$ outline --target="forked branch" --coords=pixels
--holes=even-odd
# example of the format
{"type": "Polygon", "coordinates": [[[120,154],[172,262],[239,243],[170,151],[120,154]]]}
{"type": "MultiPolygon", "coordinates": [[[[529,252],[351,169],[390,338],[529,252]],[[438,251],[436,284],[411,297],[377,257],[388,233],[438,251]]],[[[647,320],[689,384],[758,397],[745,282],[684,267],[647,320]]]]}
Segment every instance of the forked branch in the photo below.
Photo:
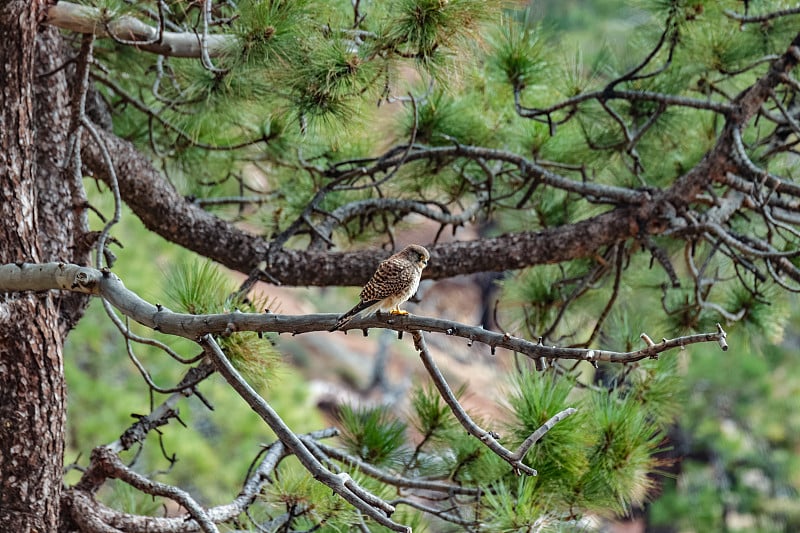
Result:
{"type": "Polygon", "coordinates": [[[335,474],[326,469],[292,430],[288,427],[274,410],[242,377],[227,358],[211,335],[205,335],[200,340],[219,372],[228,383],[269,426],[274,431],[281,441],[298,459],[315,478],[329,487],[352,505],[377,522],[393,531],[410,532],[411,528],[392,521],[389,517],[394,511],[394,507],[360,487],[346,474],[335,474]]]}
{"type": "Polygon", "coordinates": [[[537,471],[525,464],[523,460],[528,450],[550,430],[557,422],[566,418],[577,411],[573,408],[565,409],[554,416],[532,434],[513,452],[505,448],[499,441],[499,435],[492,431],[487,431],[478,426],[461,406],[432,357],[421,331],[412,331],[415,346],[419,352],[422,361],[440,394],[462,426],[497,455],[510,464],[517,474],[537,475],[537,471]]]}

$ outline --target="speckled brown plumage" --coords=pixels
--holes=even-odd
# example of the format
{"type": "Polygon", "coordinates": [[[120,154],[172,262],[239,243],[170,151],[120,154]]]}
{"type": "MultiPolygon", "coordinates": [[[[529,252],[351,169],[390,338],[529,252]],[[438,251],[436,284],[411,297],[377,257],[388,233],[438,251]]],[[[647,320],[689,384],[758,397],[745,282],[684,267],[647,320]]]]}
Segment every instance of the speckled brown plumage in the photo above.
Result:
{"type": "Polygon", "coordinates": [[[409,245],[401,251],[391,256],[379,264],[377,270],[361,291],[360,302],[349,311],[341,316],[334,327],[329,331],[334,331],[340,328],[357,316],[364,316],[377,311],[387,311],[393,314],[408,314],[400,309],[399,305],[405,302],[415,294],[419,285],[422,271],[425,267],[430,257],[429,253],[424,247],[417,245],[409,245]]]}

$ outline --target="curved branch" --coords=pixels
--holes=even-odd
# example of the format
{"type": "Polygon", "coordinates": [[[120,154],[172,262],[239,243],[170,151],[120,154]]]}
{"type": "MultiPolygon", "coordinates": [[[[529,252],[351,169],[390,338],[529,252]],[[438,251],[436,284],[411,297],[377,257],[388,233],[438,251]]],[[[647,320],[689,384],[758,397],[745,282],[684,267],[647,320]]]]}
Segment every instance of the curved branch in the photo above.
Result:
{"type": "Polygon", "coordinates": [[[757,15],[743,15],[729,9],[724,10],[724,14],[731,19],[744,23],[750,23],[765,22],[777,18],[800,14],[800,7],[795,7],[757,15]]]}
{"type": "Polygon", "coordinates": [[[482,207],[483,203],[480,199],[459,213],[455,214],[449,212],[440,204],[433,202],[427,202],[397,198],[373,198],[348,203],[326,214],[327,220],[317,225],[319,229],[325,236],[330,237],[335,224],[343,224],[355,218],[372,214],[378,212],[389,211],[400,214],[415,213],[444,225],[451,225],[456,226],[461,225],[471,220],[482,207]]]}
{"type": "MultiPolygon", "coordinates": [[[[92,498],[91,491],[76,487],[66,491],[63,500],[67,508],[71,510],[72,517],[79,524],[91,524],[91,531],[115,531],[123,530],[129,533],[143,533],[152,531],[181,533],[200,530],[198,524],[191,520],[187,521],[185,516],[167,517],[159,517],[132,515],[108,507],[92,498]]],[[[224,523],[242,514],[250,503],[256,498],[278,464],[287,454],[286,447],[279,441],[272,443],[268,451],[261,460],[257,469],[248,479],[239,495],[232,502],[207,509],[204,514],[214,523],[224,523]]]]}
{"type": "MultiPolygon", "coordinates": [[[[549,170],[525,157],[510,151],[485,147],[457,144],[450,146],[440,146],[436,147],[418,146],[408,154],[398,153],[390,157],[383,156],[369,161],[373,166],[360,165],[356,170],[351,169],[332,174],[336,178],[356,172],[358,176],[375,174],[395,168],[400,164],[426,160],[440,160],[447,157],[461,157],[474,160],[496,161],[516,166],[525,177],[540,180],[542,184],[606,202],[640,204],[650,200],[650,194],[646,191],[586,181],[578,181],[566,178],[549,170]]],[[[388,152],[398,152],[398,146],[388,152]]],[[[343,185],[339,190],[348,190],[343,185]]]]}
{"type": "Polygon", "coordinates": [[[525,464],[523,460],[529,449],[549,431],[559,421],[575,413],[576,409],[568,408],[552,417],[527,438],[514,452],[507,449],[499,442],[498,437],[494,432],[484,430],[476,424],[463,408],[450,388],[429,351],[424,336],[420,330],[411,331],[415,346],[425,367],[444,401],[450,408],[455,417],[466,431],[472,435],[501,458],[510,464],[518,476],[522,473],[535,476],[538,472],[525,464]]]}
{"type": "Polygon", "coordinates": [[[171,499],[187,510],[190,516],[196,523],[200,530],[206,533],[218,533],[218,530],[208,513],[185,491],[176,487],[153,481],[135,472],[125,465],[109,446],[101,446],[92,451],[92,462],[95,468],[102,472],[105,478],[114,478],[119,479],[147,494],[165,497],[171,499]]]}
{"type": "MultiPolygon", "coordinates": [[[[272,247],[268,240],[248,232],[207,212],[182,196],[162,177],[152,163],[129,142],[98,129],[114,159],[121,195],[127,204],[148,228],[168,240],[211,259],[229,268],[248,274],[265,261],[269,266],[268,275],[283,284],[297,286],[363,285],[371,276],[378,262],[390,255],[390,251],[361,250],[339,253],[314,250],[296,250],[272,247]]],[[[532,232],[515,233],[478,241],[439,243],[430,247],[432,262],[424,274],[426,278],[437,279],[478,272],[511,270],[591,256],[598,248],[640,235],[642,220],[654,228],[664,204],[654,199],[649,202],[650,193],[568,180],[543,169],[542,173],[550,181],[558,179],[571,182],[582,191],[604,197],[624,193],[619,202],[628,201],[637,207],[621,207],[574,224],[532,232]]],[[[88,173],[105,181],[110,179],[101,154],[94,142],[84,142],[83,161],[88,173]]],[[[472,155],[478,157],[486,155],[478,148],[461,146],[437,149],[437,155],[472,155]]],[[[523,164],[525,159],[510,153],[494,152],[494,156],[506,154],[510,162],[523,164]]]]}
{"type": "MultiPolygon", "coordinates": [[[[15,291],[59,289],[85,293],[103,297],[124,314],[144,325],[160,332],[195,340],[207,334],[229,335],[239,331],[248,331],[298,334],[312,332],[328,331],[337,321],[339,314],[286,315],[233,312],[224,314],[196,315],[175,313],[159,305],[153,305],[126,288],[120,279],[111,272],[61,263],[26,264],[28,263],[0,265],[0,290],[15,291]]],[[[726,333],[718,325],[718,331],[680,337],[651,344],[640,350],[625,352],[591,349],[551,347],[502,333],[443,319],[416,316],[373,315],[352,320],[342,330],[380,328],[412,332],[418,330],[441,333],[479,342],[493,348],[499,347],[524,354],[533,359],[565,359],[627,363],[658,356],[662,352],[700,342],[718,342],[723,350],[727,350],[726,333]]]]}
{"type": "Polygon", "coordinates": [[[671,106],[684,107],[711,111],[723,115],[729,114],[733,109],[731,105],[726,103],[721,103],[675,95],[647,91],[625,90],[610,90],[605,89],[597,91],[586,92],[564,100],[545,108],[528,108],[517,104],[517,113],[523,118],[533,118],[546,117],[560,110],[570,110],[582,103],[591,100],[604,101],[614,99],[619,99],[631,101],[648,101],[671,106]]]}
{"type": "Polygon", "coordinates": [[[417,491],[426,491],[447,493],[453,495],[462,495],[478,497],[483,493],[481,488],[464,486],[453,483],[415,478],[410,478],[399,475],[393,475],[355,456],[346,453],[338,448],[320,443],[311,435],[299,437],[305,442],[312,444],[327,456],[357,469],[372,478],[400,489],[411,489],[417,491]]]}
{"type": "Polygon", "coordinates": [[[209,34],[204,37],[204,43],[195,33],[162,31],[131,16],[123,15],[109,19],[112,13],[97,8],[61,1],[48,8],[46,22],[59,28],[85,34],[93,34],[99,38],[112,37],[134,43],[136,47],[146,51],[168,56],[190,58],[201,58],[205,49],[210,57],[218,57],[237,44],[236,36],[231,35],[209,34]]]}

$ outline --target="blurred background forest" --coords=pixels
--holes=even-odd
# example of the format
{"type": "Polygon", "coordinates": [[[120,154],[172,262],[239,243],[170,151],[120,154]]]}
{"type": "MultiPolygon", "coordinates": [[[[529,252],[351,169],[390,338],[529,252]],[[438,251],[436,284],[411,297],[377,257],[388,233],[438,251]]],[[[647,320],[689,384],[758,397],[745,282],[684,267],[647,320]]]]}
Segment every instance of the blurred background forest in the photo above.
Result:
{"type": "MultiPolygon", "coordinates": [[[[663,491],[644,512],[648,530],[668,532],[743,531],[800,531],[800,363],[800,307],[781,293],[772,303],[775,321],[765,321],[759,329],[738,325],[729,329],[730,352],[702,346],[663,357],[678,365],[681,380],[678,421],[670,435],[670,449],[665,452],[663,491]],[[783,315],[791,314],[784,329],[783,315]]],[[[422,370],[408,339],[399,342],[393,334],[373,332],[369,336],[318,333],[274,340],[280,357],[270,362],[270,376],[259,390],[296,432],[312,431],[333,423],[337,404],[367,405],[388,404],[400,418],[408,408],[408,394],[422,370]]],[[[149,472],[163,471],[157,479],[187,487],[205,503],[223,502],[245,476],[258,444],[273,440],[261,422],[216,375],[202,389],[216,415],[194,396],[181,405],[180,419],[196,431],[187,431],[174,424],[148,439],[161,439],[160,444],[147,446],[139,464],[149,472]]],[[[68,340],[65,359],[69,394],[69,421],[68,463],[89,452],[94,445],[115,440],[134,414],[149,413],[148,387],[127,357],[124,340],[106,317],[97,300],[68,340]]],[[[616,0],[551,0],[533,2],[532,12],[542,25],[544,46],[561,49],[563,61],[588,70],[608,53],[631,53],[630,30],[649,23],[651,15],[632,2],[616,0]]],[[[165,300],[181,266],[197,260],[191,253],[169,244],[145,229],[131,213],[125,213],[114,234],[122,244],[114,270],[128,287],[150,301],[173,305],[165,300]]],[[[465,406],[485,417],[502,416],[503,399],[483,392],[496,390],[513,358],[490,356],[488,350],[445,338],[434,345],[453,385],[466,385],[465,406]]],[[[411,312],[473,323],[485,322],[495,299],[507,301],[520,297],[501,284],[487,297],[487,277],[473,276],[437,282],[423,282],[420,304],[408,306],[411,312]]],[[[344,311],[357,301],[358,289],[292,289],[260,285],[258,291],[271,301],[273,311],[292,314],[344,311]]],[[[641,331],[669,335],[656,303],[642,301],[631,323],[617,325],[636,339],[641,331]]],[[[174,383],[184,369],[158,352],[140,347],[137,352],[157,382],[174,383]]],[[[149,497],[124,489],[102,494],[103,498],[134,512],[158,512],[149,497]]],[[[437,228],[415,227],[411,222],[398,231],[398,244],[431,242],[437,228]]],[[[91,202],[102,212],[113,210],[108,197],[90,190],[91,202]]],[[[398,120],[387,105],[384,117],[388,129],[398,120]]],[[[482,228],[463,228],[455,239],[482,228]]],[[[635,287],[622,294],[635,301],[635,287]]],[[[185,195],[196,192],[186,183],[185,195]]],[[[95,229],[103,226],[95,217],[95,229]]]]}

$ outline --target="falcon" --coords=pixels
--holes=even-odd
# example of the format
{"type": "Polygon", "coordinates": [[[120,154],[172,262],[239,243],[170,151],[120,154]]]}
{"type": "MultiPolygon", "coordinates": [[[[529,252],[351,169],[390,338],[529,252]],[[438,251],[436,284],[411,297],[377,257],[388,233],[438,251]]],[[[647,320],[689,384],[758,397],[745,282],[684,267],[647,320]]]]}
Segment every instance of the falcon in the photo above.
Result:
{"type": "Polygon", "coordinates": [[[328,331],[336,331],[358,316],[362,317],[378,311],[387,311],[391,314],[398,315],[408,315],[407,311],[401,310],[399,306],[413,296],[418,288],[422,272],[429,260],[430,254],[424,247],[417,245],[409,245],[401,251],[391,256],[380,263],[376,271],[360,293],[360,302],[346,313],[340,316],[336,324],[328,331]]]}

